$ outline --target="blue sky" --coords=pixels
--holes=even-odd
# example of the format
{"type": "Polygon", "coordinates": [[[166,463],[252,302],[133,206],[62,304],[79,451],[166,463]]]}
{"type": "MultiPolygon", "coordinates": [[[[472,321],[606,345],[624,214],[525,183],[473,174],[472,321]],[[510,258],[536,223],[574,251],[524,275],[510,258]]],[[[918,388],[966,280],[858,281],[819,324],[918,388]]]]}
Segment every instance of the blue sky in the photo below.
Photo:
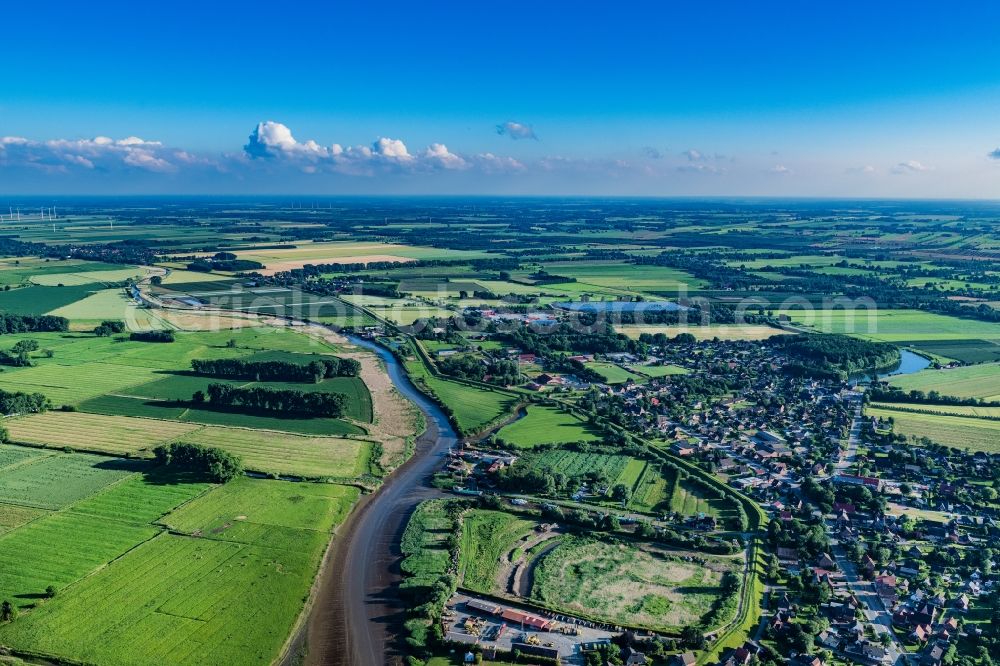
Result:
{"type": "Polygon", "coordinates": [[[5,9],[0,81],[0,193],[216,192],[601,194],[1000,197],[1000,160],[989,155],[1000,147],[1000,4],[963,2],[960,11],[939,2],[498,3],[494,2],[239,3],[202,1],[197,3],[52,2],[36,9],[24,2],[5,9]]]}

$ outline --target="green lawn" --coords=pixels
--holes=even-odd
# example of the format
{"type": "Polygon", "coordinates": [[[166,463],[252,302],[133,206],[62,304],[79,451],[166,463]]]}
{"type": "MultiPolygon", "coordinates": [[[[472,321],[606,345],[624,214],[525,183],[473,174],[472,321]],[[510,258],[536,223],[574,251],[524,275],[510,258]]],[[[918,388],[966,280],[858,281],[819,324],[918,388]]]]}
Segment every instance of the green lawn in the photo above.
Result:
{"type": "Polygon", "coordinates": [[[595,441],[600,439],[600,435],[584,421],[555,407],[528,406],[526,416],[502,428],[496,435],[517,448],[531,448],[537,446],[564,442],[595,441]]]}
{"type": "Polygon", "coordinates": [[[410,359],[404,364],[411,379],[424,387],[440,401],[453,416],[460,430],[465,434],[477,432],[512,409],[517,402],[516,395],[500,390],[491,390],[440,378],[431,374],[419,359],[410,359]]]}
{"type": "Polygon", "coordinates": [[[595,371],[604,377],[605,382],[609,384],[617,384],[624,383],[629,380],[636,382],[641,382],[645,380],[645,377],[627,370],[613,363],[600,361],[593,361],[584,363],[587,368],[595,371]]]}

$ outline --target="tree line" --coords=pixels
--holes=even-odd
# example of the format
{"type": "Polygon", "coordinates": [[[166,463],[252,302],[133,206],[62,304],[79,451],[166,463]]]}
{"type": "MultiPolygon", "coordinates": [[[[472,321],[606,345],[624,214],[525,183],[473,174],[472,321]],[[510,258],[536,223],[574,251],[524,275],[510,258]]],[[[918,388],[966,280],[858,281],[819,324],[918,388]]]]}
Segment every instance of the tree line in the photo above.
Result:
{"type": "Polygon", "coordinates": [[[217,483],[225,483],[243,473],[243,464],[240,458],[221,449],[192,443],[175,442],[161,445],[153,449],[156,462],[165,467],[179,471],[191,473],[217,483]]]}
{"type": "MultiPolygon", "coordinates": [[[[228,409],[234,408],[256,412],[271,412],[308,417],[325,417],[338,418],[343,415],[348,400],[346,395],[340,393],[324,392],[308,392],[286,389],[274,389],[262,387],[239,388],[227,384],[213,383],[208,386],[207,396],[213,406],[228,409]]],[[[192,395],[195,403],[205,401],[205,394],[198,390],[192,395]]]]}
{"type": "Polygon", "coordinates": [[[0,313],[0,334],[7,334],[31,332],[65,332],[69,330],[69,320],[64,317],[49,315],[21,315],[9,313],[0,313]]]}
{"type": "Polygon", "coordinates": [[[43,412],[47,410],[51,405],[49,400],[44,394],[40,393],[11,392],[0,390],[0,411],[3,415],[43,412]]]}
{"type": "Polygon", "coordinates": [[[240,359],[193,359],[191,363],[193,371],[198,374],[223,378],[244,379],[263,381],[309,382],[318,383],[324,379],[339,376],[356,377],[360,371],[360,362],[354,359],[343,359],[331,357],[312,361],[308,363],[299,363],[278,360],[268,361],[255,361],[240,359]]]}

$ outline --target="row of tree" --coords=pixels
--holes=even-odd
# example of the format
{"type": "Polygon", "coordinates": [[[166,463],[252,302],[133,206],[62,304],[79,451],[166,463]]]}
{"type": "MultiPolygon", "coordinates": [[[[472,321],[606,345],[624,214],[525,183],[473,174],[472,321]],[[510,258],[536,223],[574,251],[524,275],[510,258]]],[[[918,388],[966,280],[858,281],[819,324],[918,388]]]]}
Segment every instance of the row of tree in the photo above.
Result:
{"type": "Polygon", "coordinates": [[[5,415],[29,413],[43,412],[50,408],[51,404],[49,400],[44,394],[40,393],[11,392],[0,390],[0,413],[5,415]]]}
{"type": "MultiPolygon", "coordinates": [[[[236,408],[256,412],[272,412],[310,417],[328,417],[337,418],[343,415],[347,404],[347,396],[341,393],[323,392],[308,392],[286,389],[274,389],[262,387],[239,388],[227,384],[213,383],[208,386],[208,398],[213,406],[228,409],[236,408]]],[[[206,396],[200,390],[193,395],[194,402],[203,402],[206,396]]]]}
{"type": "Polygon", "coordinates": [[[155,459],[158,464],[173,470],[189,473],[216,483],[225,483],[243,473],[243,464],[240,458],[221,449],[192,443],[174,442],[158,446],[154,450],[155,459]]]}
{"type": "Polygon", "coordinates": [[[191,363],[194,373],[222,378],[245,379],[260,381],[310,382],[319,383],[324,379],[339,376],[357,376],[360,371],[360,362],[354,359],[342,359],[334,357],[328,357],[306,363],[276,360],[268,361],[256,361],[241,359],[194,359],[191,363]]]}
{"type": "Polygon", "coordinates": [[[66,332],[69,328],[69,320],[64,317],[49,315],[23,315],[0,312],[0,334],[7,334],[33,332],[66,332]]]}

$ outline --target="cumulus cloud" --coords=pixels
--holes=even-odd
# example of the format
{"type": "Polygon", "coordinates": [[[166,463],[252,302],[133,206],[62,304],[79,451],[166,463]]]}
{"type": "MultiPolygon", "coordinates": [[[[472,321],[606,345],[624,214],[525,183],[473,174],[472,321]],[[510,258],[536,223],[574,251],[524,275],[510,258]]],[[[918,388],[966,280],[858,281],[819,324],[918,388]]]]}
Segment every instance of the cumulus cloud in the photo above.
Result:
{"type": "Polygon", "coordinates": [[[999,160],[1000,160],[1000,147],[999,147],[994,150],[988,153],[987,155],[990,159],[999,160]]]}
{"type": "Polygon", "coordinates": [[[406,161],[414,159],[408,152],[406,145],[401,140],[382,137],[375,141],[372,147],[375,154],[388,158],[397,160],[406,161]]]}
{"type": "Polygon", "coordinates": [[[425,159],[446,169],[463,169],[469,166],[468,162],[460,156],[449,151],[446,145],[439,143],[432,143],[426,150],[424,154],[425,159]]]}
{"type": "Polygon", "coordinates": [[[296,140],[287,126],[281,123],[272,121],[265,121],[258,124],[248,137],[248,143],[244,146],[244,150],[248,156],[254,159],[261,159],[281,157],[304,157],[316,159],[328,157],[332,151],[311,140],[301,143],[296,140]]]}
{"type": "Polygon", "coordinates": [[[877,173],[878,170],[872,165],[863,165],[865,166],[847,168],[846,172],[849,174],[863,174],[868,175],[877,173]]]}
{"type": "Polygon", "coordinates": [[[783,175],[787,175],[792,173],[789,168],[781,164],[777,164],[770,169],[769,172],[774,174],[783,175]]]}
{"type": "Polygon", "coordinates": [[[178,168],[170,159],[170,152],[158,141],[149,141],[133,136],[117,140],[104,136],[98,136],[92,139],[59,139],[44,141],[37,141],[19,137],[0,137],[0,166],[26,167],[48,172],[67,172],[72,169],[101,170],[109,171],[121,168],[164,173],[174,171],[178,168]]]}
{"type": "Polygon", "coordinates": [[[694,163],[692,164],[683,164],[677,167],[677,171],[684,173],[722,174],[727,172],[726,168],[717,166],[712,164],[700,163],[694,163]]]}
{"type": "Polygon", "coordinates": [[[664,156],[660,150],[655,147],[651,146],[644,146],[642,149],[642,154],[646,157],[650,159],[662,159],[664,156]]]}
{"type": "Polygon", "coordinates": [[[522,139],[539,140],[534,131],[532,126],[514,121],[508,121],[496,126],[496,130],[497,134],[507,136],[513,140],[522,140],[522,139]]]}
{"type": "Polygon", "coordinates": [[[892,173],[899,175],[923,172],[926,171],[931,170],[931,167],[927,166],[916,160],[909,160],[904,162],[899,163],[892,168],[892,173]]]}
{"type": "Polygon", "coordinates": [[[687,158],[688,161],[694,162],[698,161],[702,161],[706,158],[701,152],[695,149],[689,149],[682,152],[681,155],[687,158]]]}

